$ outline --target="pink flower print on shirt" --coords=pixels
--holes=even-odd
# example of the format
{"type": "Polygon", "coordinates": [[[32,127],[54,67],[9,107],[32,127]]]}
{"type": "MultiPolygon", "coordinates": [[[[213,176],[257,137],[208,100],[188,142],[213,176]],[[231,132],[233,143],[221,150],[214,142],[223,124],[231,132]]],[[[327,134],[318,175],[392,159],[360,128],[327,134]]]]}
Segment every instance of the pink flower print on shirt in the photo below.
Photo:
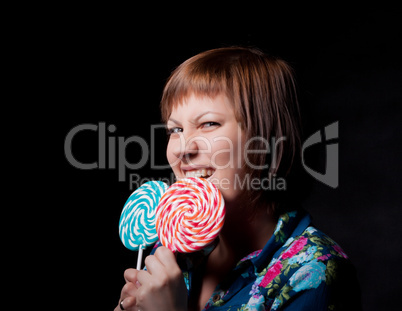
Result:
{"type": "Polygon", "coordinates": [[[337,252],[343,257],[346,259],[348,259],[348,257],[341,247],[338,245],[336,243],[333,247],[333,249],[337,252]]]}
{"type": "Polygon", "coordinates": [[[281,259],[285,259],[293,257],[295,255],[303,249],[303,248],[307,243],[308,239],[304,237],[301,237],[301,238],[292,243],[292,245],[282,254],[281,259]]]}
{"type": "Polygon", "coordinates": [[[277,261],[274,265],[269,268],[266,274],[259,284],[262,287],[266,287],[276,276],[280,274],[282,267],[282,263],[279,261],[277,261]]]}
{"type": "Polygon", "coordinates": [[[326,255],[319,256],[317,259],[317,261],[324,261],[330,258],[331,256],[331,254],[324,254],[326,255]]]}

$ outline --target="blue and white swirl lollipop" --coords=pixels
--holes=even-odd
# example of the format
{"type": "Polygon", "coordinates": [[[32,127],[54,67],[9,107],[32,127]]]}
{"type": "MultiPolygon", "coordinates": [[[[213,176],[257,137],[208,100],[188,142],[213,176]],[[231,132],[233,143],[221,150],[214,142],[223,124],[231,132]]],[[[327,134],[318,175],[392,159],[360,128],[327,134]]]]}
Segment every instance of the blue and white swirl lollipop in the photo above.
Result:
{"type": "Polygon", "coordinates": [[[155,219],[156,209],[163,194],[164,194],[168,187],[166,183],[159,181],[150,181],[145,183],[132,193],[126,202],[122,211],[119,224],[119,232],[120,238],[125,247],[134,251],[139,251],[137,263],[137,268],[139,271],[142,259],[142,250],[155,243],[158,238],[156,230],[155,219]]]}

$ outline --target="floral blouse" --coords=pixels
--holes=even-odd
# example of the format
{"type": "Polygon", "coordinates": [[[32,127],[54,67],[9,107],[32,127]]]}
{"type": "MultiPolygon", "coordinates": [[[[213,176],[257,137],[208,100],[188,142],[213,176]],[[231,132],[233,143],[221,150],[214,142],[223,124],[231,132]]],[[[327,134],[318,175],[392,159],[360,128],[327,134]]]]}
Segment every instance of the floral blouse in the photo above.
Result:
{"type": "MultiPolygon", "coordinates": [[[[229,277],[230,281],[218,285],[204,309],[210,311],[226,310],[235,311],[292,310],[360,310],[360,294],[355,272],[347,256],[340,246],[323,233],[312,226],[310,217],[304,210],[281,215],[273,235],[262,250],[257,250],[239,261],[229,277]]],[[[189,294],[191,291],[192,272],[196,267],[197,258],[204,257],[210,253],[215,246],[211,246],[195,256],[180,254],[182,258],[178,257],[189,294]]],[[[153,251],[162,244],[158,241],[153,251]]]]}

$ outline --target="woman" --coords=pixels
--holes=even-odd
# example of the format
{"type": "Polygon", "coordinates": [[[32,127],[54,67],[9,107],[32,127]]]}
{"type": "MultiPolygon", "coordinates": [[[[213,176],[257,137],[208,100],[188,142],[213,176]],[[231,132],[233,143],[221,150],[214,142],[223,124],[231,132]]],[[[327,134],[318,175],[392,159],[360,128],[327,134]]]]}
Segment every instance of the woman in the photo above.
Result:
{"type": "Polygon", "coordinates": [[[168,130],[167,158],[177,178],[192,177],[204,177],[214,183],[223,194],[227,212],[224,226],[216,242],[198,253],[175,255],[168,249],[157,243],[151,255],[145,259],[147,270],[139,271],[130,268],[124,272],[126,283],[122,290],[119,304],[115,310],[331,310],[359,310],[358,292],[352,267],[346,255],[338,245],[323,233],[311,226],[309,215],[298,207],[291,173],[296,170],[300,154],[299,112],[292,69],[283,61],[266,55],[255,49],[233,47],[206,51],[187,60],[172,73],[165,87],[161,103],[162,115],[168,130]]]}

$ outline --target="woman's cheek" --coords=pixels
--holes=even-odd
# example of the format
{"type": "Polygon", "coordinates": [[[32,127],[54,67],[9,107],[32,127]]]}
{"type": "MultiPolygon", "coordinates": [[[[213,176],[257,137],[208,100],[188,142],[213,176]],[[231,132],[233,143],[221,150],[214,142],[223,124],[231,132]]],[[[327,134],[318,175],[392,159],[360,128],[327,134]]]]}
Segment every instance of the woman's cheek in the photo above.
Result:
{"type": "Polygon", "coordinates": [[[214,168],[219,169],[233,168],[235,166],[234,159],[234,152],[233,143],[229,143],[228,141],[224,140],[223,141],[215,142],[212,149],[211,156],[211,164],[214,168]]]}
{"type": "Polygon", "coordinates": [[[230,185],[221,184],[218,188],[221,192],[224,199],[226,203],[233,202],[234,202],[239,198],[240,192],[238,189],[228,186],[230,185]]]}

